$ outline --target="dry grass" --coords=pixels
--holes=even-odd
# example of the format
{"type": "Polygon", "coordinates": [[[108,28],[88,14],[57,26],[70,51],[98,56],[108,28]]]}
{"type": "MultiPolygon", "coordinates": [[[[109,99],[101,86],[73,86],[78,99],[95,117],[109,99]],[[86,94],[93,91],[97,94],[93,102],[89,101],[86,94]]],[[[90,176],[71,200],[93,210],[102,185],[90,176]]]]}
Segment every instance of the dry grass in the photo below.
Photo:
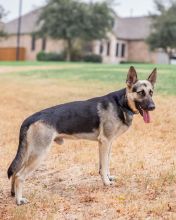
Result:
{"type": "Polygon", "coordinates": [[[104,94],[116,88],[106,87],[100,84],[96,85],[90,85],[67,82],[59,80],[35,79],[25,81],[20,79],[0,78],[0,153],[1,157],[0,164],[1,169],[0,176],[0,219],[13,219],[17,220],[26,219],[66,219],[70,220],[75,219],[145,219],[176,219],[176,155],[175,151],[176,137],[176,97],[170,97],[156,96],[157,110],[152,114],[153,122],[148,125],[144,124],[141,116],[135,116],[134,122],[130,130],[119,138],[113,145],[111,169],[112,173],[117,176],[117,180],[114,186],[109,188],[103,186],[98,173],[98,149],[96,143],[87,141],[66,141],[63,146],[54,145],[50,153],[44,162],[39,168],[26,182],[24,192],[25,196],[31,200],[30,204],[21,207],[17,207],[13,198],[10,197],[10,182],[7,180],[6,171],[16,152],[18,140],[18,132],[20,124],[25,117],[34,112],[43,108],[64,102],[91,97],[98,95],[104,94]]]}

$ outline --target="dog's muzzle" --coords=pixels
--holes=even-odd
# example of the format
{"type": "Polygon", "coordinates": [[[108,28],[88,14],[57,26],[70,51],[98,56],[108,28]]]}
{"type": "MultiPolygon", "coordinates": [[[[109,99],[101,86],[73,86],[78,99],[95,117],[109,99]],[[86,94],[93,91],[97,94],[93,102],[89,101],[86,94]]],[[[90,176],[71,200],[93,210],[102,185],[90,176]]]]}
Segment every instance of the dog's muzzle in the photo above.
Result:
{"type": "Polygon", "coordinates": [[[143,119],[145,123],[150,123],[151,119],[150,121],[150,116],[149,111],[153,111],[155,108],[155,103],[154,105],[153,101],[149,101],[151,102],[136,102],[136,107],[139,111],[139,112],[143,118],[143,119]]]}

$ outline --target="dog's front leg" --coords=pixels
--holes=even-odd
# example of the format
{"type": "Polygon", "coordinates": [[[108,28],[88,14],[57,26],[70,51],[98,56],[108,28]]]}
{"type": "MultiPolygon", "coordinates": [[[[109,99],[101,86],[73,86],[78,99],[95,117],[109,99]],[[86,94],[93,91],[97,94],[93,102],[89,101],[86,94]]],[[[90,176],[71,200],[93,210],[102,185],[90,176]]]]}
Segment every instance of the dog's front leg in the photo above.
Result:
{"type": "Polygon", "coordinates": [[[116,177],[111,175],[110,172],[110,161],[111,155],[112,141],[109,148],[108,157],[108,177],[110,181],[112,181],[116,180],[116,177]]]}
{"type": "Polygon", "coordinates": [[[108,175],[109,169],[108,165],[109,167],[109,152],[111,145],[111,144],[107,139],[103,138],[104,139],[99,139],[99,156],[100,162],[99,160],[100,165],[99,166],[100,170],[99,170],[102,180],[104,184],[105,185],[107,186],[112,184],[111,181],[110,182],[108,175]]]}
{"type": "Polygon", "coordinates": [[[110,159],[111,155],[112,141],[110,144],[108,155],[108,177],[110,181],[111,181],[115,180],[115,176],[111,176],[110,173],[110,159]]]}

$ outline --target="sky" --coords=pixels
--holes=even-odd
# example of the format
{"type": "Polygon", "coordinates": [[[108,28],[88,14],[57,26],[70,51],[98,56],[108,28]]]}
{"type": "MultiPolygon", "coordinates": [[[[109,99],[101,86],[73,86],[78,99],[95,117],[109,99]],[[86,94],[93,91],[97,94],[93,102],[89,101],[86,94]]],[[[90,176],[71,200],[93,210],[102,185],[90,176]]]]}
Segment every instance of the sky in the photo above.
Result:
{"type": "MultiPolygon", "coordinates": [[[[117,3],[115,9],[118,15],[122,17],[135,16],[148,15],[149,12],[153,12],[155,9],[154,5],[153,0],[116,0],[117,3]]],[[[0,0],[0,3],[8,13],[4,21],[6,22],[18,17],[18,10],[19,2],[20,0],[0,0]]],[[[44,4],[45,4],[46,0],[22,0],[23,1],[22,14],[24,14],[41,6],[44,4]]],[[[87,1],[91,1],[89,0],[84,0],[87,1]]]]}

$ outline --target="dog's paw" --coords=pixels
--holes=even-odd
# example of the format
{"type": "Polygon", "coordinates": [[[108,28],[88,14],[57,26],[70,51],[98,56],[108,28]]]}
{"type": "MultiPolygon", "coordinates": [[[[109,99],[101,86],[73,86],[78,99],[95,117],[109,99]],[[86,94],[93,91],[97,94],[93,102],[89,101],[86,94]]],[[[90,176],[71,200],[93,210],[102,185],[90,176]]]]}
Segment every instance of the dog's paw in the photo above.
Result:
{"type": "Polygon", "coordinates": [[[104,182],[104,186],[111,186],[112,184],[112,182],[110,181],[104,181],[103,184],[104,182]]]}
{"type": "Polygon", "coordinates": [[[108,176],[109,180],[112,181],[116,181],[116,176],[108,176]]]}
{"type": "Polygon", "coordinates": [[[29,203],[29,202],[26,198],[22,198],[18,200],[17,201],[17,205],[23,205],[29,203]]]}
{"type": "Polygon", "coordinates": [[[102,178],[104,186],[108,186],[112,185],[112,182],[108,179],[110,178],[102,178]]]}

